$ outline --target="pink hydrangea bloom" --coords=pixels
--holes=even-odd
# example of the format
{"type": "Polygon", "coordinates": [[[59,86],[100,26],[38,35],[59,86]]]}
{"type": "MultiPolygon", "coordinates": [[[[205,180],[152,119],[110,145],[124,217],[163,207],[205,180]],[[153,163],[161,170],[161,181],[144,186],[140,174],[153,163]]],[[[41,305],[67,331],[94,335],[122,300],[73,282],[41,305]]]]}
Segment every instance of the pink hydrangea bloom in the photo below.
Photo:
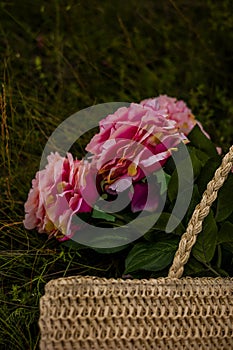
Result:
{"type": "Polygon", "coordinates": [[[98,171],[97,180],[97,184],[99,184],[99,191],[108,192],[114,191],[118,193],[123,191],[130,187],[133,183],[139,181],[144,177],[161,168],[176,148],[179,143],[188,141],[184,134],[177,129],[177,123],[173,120],[168,119],[163,111],[157,111],[139,104],[132,103],[128,108],[124,107],[117,110],[115,113],[108,116],[100,122],[100,132],[94,136],[85,149],[93,154],[92,159],[98,171]]]}
{"type": "Polygon", "coordinates": [[[67,154],[67,158],[61,156],[57,153],[51,153],[48,157],[48,163],[45,168],[37,173],[35,179],[32,180],[32,188],[29,193],[28,198],[25,204],[25,211],[26,213],[24,223],[25,228],[30,229],[37,228],[40,233],[46,233],[51,236],[55,236],[59,239],[66,239],[72,236],[75,228],[72,224],[72,218],[75,213],[80,212],[90,212],[92,208],[89,202],[94,202],[95,198],[93,195],[95,192],[91,191],[90,187],[93,181],[87,181],[91,173],[90,170],[91,165],[86,161],[82,161],[74,160],[70,153],[67,154]],[[89,182],[89,188],[88,205],[84,198],[87,193],[87,182],[89,182]]]}
{"type": "Polygon", "coordinates": [[[159,204],[160,198],[159,194],[160,192],[159,186],[155,184],[151,184],[139,182],[138,182],[133,185],[133,194],[129,194],[132,201],[131,204],[131,208],[132,212],[136,212],[144,210],[152,212],[157,210],[159,204]]]}
{"type": "Polygon", "coordinates": [[[168,97],[167,95],[161,95],[155,98],[152,98],[141,101],[141,103],[145,108],[149,108],[155,111],[159,111],[169,119],[174,120],[178,129],[186,135],[190,132],[197,122],[194,116],[191,111],[187,106],[185,102],[172,97],[168,97]]]}

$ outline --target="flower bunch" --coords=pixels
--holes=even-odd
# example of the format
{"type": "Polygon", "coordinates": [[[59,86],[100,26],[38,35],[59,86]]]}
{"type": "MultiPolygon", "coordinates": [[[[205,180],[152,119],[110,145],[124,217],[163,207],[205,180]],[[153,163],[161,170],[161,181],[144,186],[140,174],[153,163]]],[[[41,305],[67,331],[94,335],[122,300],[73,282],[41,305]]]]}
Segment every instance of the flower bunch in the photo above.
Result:
{"type": "MultiPolygon", "coordinates": [[[[87,227],[106,227],[109,233],[104,235],[104,240],[110,242],[101,250],[101,246],[90,244],[91,248],[102,253],[114,254],[118,249],[125,253],[125,266],[124,273],[138,276],[142,270],[163,276],[171,262],[178,245],[180,234],[184,232],[191,214],[213,173],[220,163],[221,158],[209,136],[184,102],[164,95],[137,103],[132,103],[127,107],[122,107],[100,121],[99,131],[86,146],[87,158],[80,160],[74,159],[70,152],[64,158],[56,152],[48,156],[48,163],[45,169],[38,171],[34,180],[25,205],[25,217],[24,224],[27,229],[37,229],[39,233],[45,233],[62,241],[75,238],[77,242],[87,227]],[[141,225],[146,227],[152,212],[154,221],[147,231],[142,234],[134,234],[130,241],[126,239],[126,243],[111,244],[111,235],[117,235],[117,227],[130,227],[129,222],[137,219],[136,232],[141,225]],[[167,230],[168,222],[173,223],[172,233],[167,230]],[[86,220],[74,220],[78,216],[86,220]],[[114,207],[114,202],[120,205],[114,207]],[[181,152],[185,147],[186,153],[181,152]],[[180,203],[176,204],[179,196],[180,203]]],[[[233,227],[233,202],[228,197],[226,209],[227,191],[232,191],[233,174],[220,192],[219,199],[205,221],[204,228],[193,249],[192,256],[185,271],[189,274],[200,274],[207,271],[218,274],[228,274],[228,268],[223,265],[227,262],[222,258],[222,253],[227,251],[228,260],[233,253],[232,248],[233,238],[228,236],[233,227]]],[[[96,230],[96,243],[99,238],[96,230]]]]}
{"type": "MultiPolygon", "coordinates": [[[[57,153],[51,153],[48,157],[48,163],[45,168],[37,173],[35,179],[32,180],[32,188],[29,192],[28,198],[25,204],[25,209],[26,213],[25,217],[24,224],[27,229],[37,228],[39,233],[48,233],[50,237],[54,236],[59,239],[68,238],[72,237],[72,231],[79,229],[72,224],[72,217],[78,212],[90,212],[91,208],[90,204],[86,203],[82,196],[87,190],[87,181],[91,174],[91,164],[85,161],[74,160],[72,154],[67,153],[67,157],[63,157],[57,153]]],[[[93,193],[89,186],[88,193],[93,193]]]]}

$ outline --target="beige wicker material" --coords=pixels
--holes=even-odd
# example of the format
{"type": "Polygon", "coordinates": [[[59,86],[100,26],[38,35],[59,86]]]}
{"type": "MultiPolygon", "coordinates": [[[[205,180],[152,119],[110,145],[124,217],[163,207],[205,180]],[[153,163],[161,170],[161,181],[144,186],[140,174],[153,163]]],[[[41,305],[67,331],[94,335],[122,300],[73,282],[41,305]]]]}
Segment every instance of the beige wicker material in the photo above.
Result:
{"type": "Polygon", "coordinates": [[[187,261],[196,238],[202,227],[202,222],[209,212],[210,206],[216,198],[219,189],[225,180],[233,165],[233,146],[224,158],[220,167],[216,172],[214,178],[208,185],[201,202],[195,209],[186,231],[182,238],[167,278],[163,278],[144,280],[133,280],[111,279],[78,276],[58,279],[50,281],[45,288],[45,294],[40,301],[40,317],[39,324],[41,333],[40,350],[97,350],[104,349],[108,350],[129,349],[135,350],[154,349],[227,349],[233,349],[233,278],[180,278],[183,272],[183,266],[187,261]]]}

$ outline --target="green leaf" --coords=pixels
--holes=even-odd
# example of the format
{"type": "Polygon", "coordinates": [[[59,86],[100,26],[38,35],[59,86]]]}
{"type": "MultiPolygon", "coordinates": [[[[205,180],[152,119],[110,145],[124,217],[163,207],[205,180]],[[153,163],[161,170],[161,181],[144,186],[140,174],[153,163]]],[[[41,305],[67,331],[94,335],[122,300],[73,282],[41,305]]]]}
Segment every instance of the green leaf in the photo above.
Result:
{"type": "Polygon", "coordinates": [[[227,219],[227,221],[228,221],[233,224],[233,211],[231,214],[227,219]]]}
{"type": "Polygon", "coordinates": [[[153,213],[148,212],[143,215],[136,217],[132,218],[129,222],[133,220],[134,220],[134,225],[135,229],[138,233],[142,233],[142,235],[143,235],[145,231],[146,233],[145,228],[152,228],[153,226],[157,221],[160,215],[160,214],[151,212],[153,213]]]}
{"type": "Polygon", "coordinates": [[[218,267],[215,267],[215,270],[220,276],[225,277],[229,277],[229,273],[223,269],[218,267]]]}
{"type": "MultiPolygon", "coordinates": [[[[193,185],[193,178],[189,178],[187,175],[186,166],[187,168],[187,162],[185,159],[184,161],[179,163],[179,172],[180,176],[179,180],[182,184],[182,188],[179,188],[179,191],[184,191],[184,194],[186,191],[190,191],[190,187],[191,189],[193,185]]],[[[176,168],[172,174],[172,175],[168,184],[168,197],[171,202],[175,201],[177,197],[178,193],[178,185],[179,187],[178,178],[178,173],[176,168]]]]}
{"type": "Polygon", "coordinates": [[[221,222],[227,218],[232,214],[233,210],[233,174],[229,174],[229,175],[226,181],[223,186],[219,191],[217,203],[216,220],[217,222],[221,222]]]}
{"type": "Polygon", "coordinates": [[[213,157],[217,155],[217,151],[215,146],[212,141],[205,136],[198,125],[196,125],[189,134],[187,138],[191,141],[191,145],[194,146],[202,151],[211,157],[213,157]]]}
{"type": "Polygon", "coordinates": [[[129,253],[126,259],[125,265],[125,269],[124,274],[125,274],[140,270],[154,271],[155,272],[163,269],[167,267],[172,261],[176,250],[178,245],[178,239],[172,239],[172,240],[150,243],[149,242],[136,244],[133,248],[129,253]]]}
{"type": "Polygon", "coordinates": [[[170,219],[172,220],[172,225],[174,224],[175,228],[176,227],[173,232],[175,234],[180,235],[185,232],[185,228],[184,227],[180,221],[180,219],[173,215],[169,213],[163,212],[159,217],[157,221],[151,229],[151,230],[144,235],[144,238],[150,241],[154,241],[156,238],[156,232],[154,231],[161,231],[165,232],[166,230],[167,224],[170,219]]]}
{"type": "Polygon", "coordinates": [[[144,235],[144,238],[150,241],[154,241],[154,240],[156,233],[155,231],[163,231],[165,236],[166,227],[169,220],[170,219],[171,219],[171,223],[175,228],[173,232],[173,233],[177,235],[181,235],[185,230],[184,226],[182,224],[180,219],[173,215],[169,213],[164,212],[162,213],[148,213],[147,215],[135,218],[135,225],[136,229],[135,229],[138,233],[142,233],[146,232],[144,235]],[[145,227],[150,227],[147,232],[145,230],[145,227]]]}
{"type": "MultiPolygon", "coordinates": [[[[130,240],[130,238],[129,233],[133,236],[133,232],[127,232],[126,228],[124,232],[125,233],[119,232],[113,228],[109,228],[109,230],[105,229],[105,231],[101,232],[102,231],[98,232],[98,227],[96,227],[96,235],[93,234],[93,230],[90,230],[90,234],[87,230],[83,232],[84,235],[86,240],[91,248],[102,252],[107,253],[120,250],[125,248],[128,244],[130,240]]],[[[81,235],[80,233],[80,237],[82,238],[81,235]]]]}
{"type": "Polygon", "coordinates": [[[163,195],[167,190],[169,181],[170,181],[171,176],[167,174],[164,170],[161,169],[159,170],[154,173],[157,179],[157,182],[161,185],[160,190],[160,194],[163,195]]]}
{"type": "Polygon", "coordinates": [[[233,224],[229,222],[224,222],[219,231],[217,237],[217,243],[233,243],[233,224]]]}
{"type": "MultiPolygon", "coordinates": [[[[123,245],[111,248],[112,247],[106,248],[101,248],[91,247],[91,248],[99,253],[105,254],[109,254],[118,252],[125,249],[130,245],[128,244],[124,244],[126,245],[123,245]]],[[[84,249],[90,249],[90,246],[83,245],[71,239],[68,240],[63,242],[62,241],[61,245],[76,251],[84,249]]],[[[97,243],[101,245],[101,241],[102,242],[106,243],[106,239],[109,243],[111,240],[111,233],[109,230],[109,235],[102,237],[101,236],[98,240],[98,236],[95,240],[90,241],[91,243],[95,242],[93,243],[99,242],[97,243]]],[[[113,243],[115,244],[116,242],[116,238],[114,237],[113,243]]]]}
{"type": "Polygon", "coordinates": [[[99,219],[103,219],[109,222],[115,222],[115,216],[114,216],[94,207],[92,214],[92,218],[99,219]]]}
{"type": "Polygon", "coordinates": [[[62,241],[61,245],[76,251],[83,249],[88,249],[89,247],[85,245],[83,245],[71,239],[68,240],[63,242],[62,241]]]}
{"type": "Polygon", "coordinates": [[[195,177],[196,179],[199,175],[202,168],[205,164],[209,158],[209,156],[205,153],[201,151],[201,150],[194,147],[189,146],[188,148],[193,168],[194,179],[195,177]]]}
{"type": "MultiPolygon", "coordinates": [[[[204,152],[198,148],[197,148],[193,146],[192,147],[192,143],[188,143],[187,146],[190,154],[194,153],[197,158],[201,161],[203,167],[204,165],[208,160],[209,159],[209,155],[205,152],[204,152]]],[[[192,158],[192,155],[191,156],[192,158]]]]}
{"type": "Polygon", "coordinates": [[[193,248],[192,253],[195,258],[200,262],[209,263],[212,259],[214,255],[216,249],[217,239],[217,232],[218,230],[214,217],[212,210],[209,214],[204,221],[203,228],[201,233],[199,233],[197,240],[193,248]]]}
{"type": "Polygon", "coordinates": [[[221,162],[221,158],[222,157],[218,156],[213,158],[208,159],[208,160],[202,169],[199,176],[198,177],[197,182],[198,188],[200,193],[203,193],[205,190],[209,181],[212,179],[216,170],[219,166],[221,162]]]}
{"type": "Polygon", "coordinates": [[[92,249],[99,253],[104,254],[111,254],[119,252],[127,248],[128,246],[129,248],[129,244],[126,244],[126,245],[110,248],[95,248],[93,247],[92,249]]]}
{"type": "Polygon", "coordinates": [[[229,243],[223,243],[222,245],[224,248],[225,249],[229,252],[233,254],[233,243],[227,242],[229,243]]]}
{"type": "MultiPolygon", "coordinates": [[[[178,166],[180,170],[179,172],[181,177],[182,188],[179,188],[179,191],[183,191],[184,193],[184,198],[185,196],[185,192],[191,190],[193,186],[193,180],[197,178],[199,175],[203,167],[208,159],[208,156],[204,153],[198,149],[196,149],[193,147],[189,147],[189,155],[192,163],[193,173],[193,177],[191,176],[190,178],[190,172],[188,172],[189,176],[187,174],[187,160],[184,160],[179,163],[178,166]]],[[[172,175],[168,185],[168,196],[171,202],[172,202],[177,198],[178,192],[178,173],[176,168],[172,175]]]]}
{"type": "Polygon", "coordinates": [[[206,270],[206,266],[205,268],[202,263],[197,260],[192,256],[189,259],[188,263],[185,265],[184,272],[184,276],[188,276],[197,275],[200,273],[205,271],[206,270]]]}

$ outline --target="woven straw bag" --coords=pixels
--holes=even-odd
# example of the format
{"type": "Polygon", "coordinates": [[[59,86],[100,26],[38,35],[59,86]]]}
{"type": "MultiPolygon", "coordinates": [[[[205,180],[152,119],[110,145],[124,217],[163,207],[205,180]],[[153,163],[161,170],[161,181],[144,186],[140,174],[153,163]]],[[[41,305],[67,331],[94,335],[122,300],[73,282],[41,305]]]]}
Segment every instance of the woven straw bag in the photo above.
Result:
{"type": "Polygon", "coordinates": [[[127,349],[137,350],[150,349],[233,349],[233,278],[180,278],[198,234],[202,229],[202,222],[209,212],[210,208],[233,165],[233,145],[215,173],[213,180],[209,183],[200,203],[196,208],[185,232],[182,237],[172,265],[168,277],[148,280],[133,280],[111,279],[78,276],[58,279],[50,281],[45,288],[45,294],[40,301],[40,317],[39,324],[41,333],[40,350],[53,350],[104,349],[108,350],[127,349]]]}

